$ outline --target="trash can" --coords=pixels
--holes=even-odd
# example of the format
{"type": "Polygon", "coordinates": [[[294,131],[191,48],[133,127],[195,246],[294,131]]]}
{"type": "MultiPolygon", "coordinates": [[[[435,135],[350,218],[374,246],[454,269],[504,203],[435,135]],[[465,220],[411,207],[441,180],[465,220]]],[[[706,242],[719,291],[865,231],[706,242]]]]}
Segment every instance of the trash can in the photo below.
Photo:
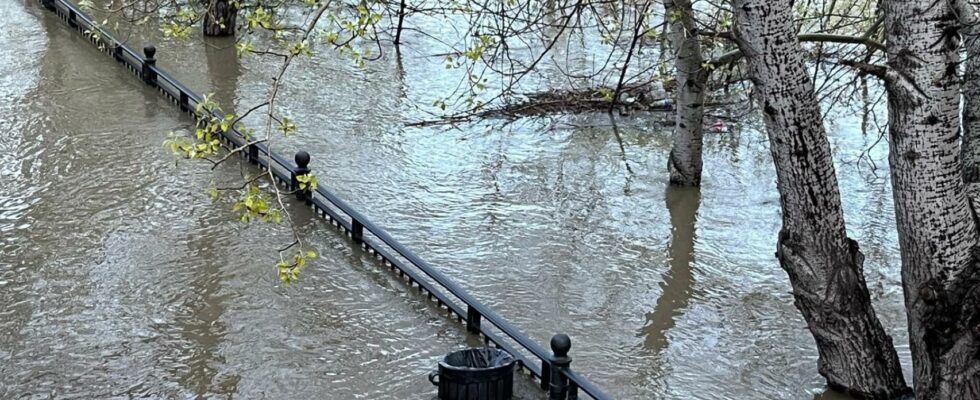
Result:
{"type": "Polygon", "coordinates": [[[439,362],[438,370],[429,374],[429,381],[438,386],[438,399],[443,400],[510,400],[513,392],[513,379],[516,361],[512,355],[503,350],[491,348],[475,348],[450,353],[439,362]]]}

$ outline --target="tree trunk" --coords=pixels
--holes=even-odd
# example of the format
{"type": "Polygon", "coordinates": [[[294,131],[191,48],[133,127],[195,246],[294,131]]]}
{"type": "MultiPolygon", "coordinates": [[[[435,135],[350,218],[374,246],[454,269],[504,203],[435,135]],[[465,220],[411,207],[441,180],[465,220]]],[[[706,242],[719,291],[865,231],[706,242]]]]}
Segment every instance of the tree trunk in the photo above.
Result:
{"type": "Polygon", "coordinates": [[[204,17],[204,36],[233,36],[235,32],[235,28],[237,16],[237,9],[232,5],[230,0],[208,0],[208,9],[204,17]]]}
{"type": "Polygon", "coordinates": [[[401,37],[403,27],[403,23],[405,15],[405,10],[406,6],[405,1],[407,0],[401,0],[400,3],[398,15],[398,20],[396,30],[396,34],[394,39],[394,43],[396,47],[396,51],[400,51],[401,37]]]}
{"type": "Polygon", "coordinates": [[[889,158],[902,260],[902,273],[914,370],[915,393],[918,399],[980,399],[980,268],[977,263],[978,233],[975,214],[969,203],[962,170],[959,135],[959,114],[960,84],[957,76],[959,36],[956,32],[958,22],[950,2],[927,0],[889,0],[884,2],[888,67],[884,75],[888,94],[890,151],[889,158]]]}
{"type": "Polygon", "coordinates": [[[703,66],[703,60],[696,25],[690,0],[665,0],[664,4],[668,15],[677,17],[670,25],[670,32],[674,53],[677,84],[676,99],[676,118],[673,136],[673,143],[668,162],[670,184],[685,186],[699,186],[702,172],[703,115],[704,92],[709,73],[703,66]]]}
{"type": "Polygon", "coordinates": [[[830,387],[864,397],[889,398],[908,392],[895,349],[874,313],[863,275],[863,257],[856,242],[847,238],[839,192],[829,145],[822,122],[813,83],[807,72],[793,22],[792,0],[735,0],[736,40],[747,61],[749,75],[755,86],[755,95],[762,108],[777,176],[783,226],[779,234],[776,255],[792,284],[795,301],[815,339],[819,354],[819,371],[826,379],[830,387]]]}
{"type": "Polygon", "coordinates": [[[962,93],[963,109],[962,121],[963,125],[962,149],[963,175],[971,198],[975,203],[980,195],[980,18],[975,7],[966,0],[955,0],[955,11],[959,19],[966,57],[964,64],[962,93]]]}

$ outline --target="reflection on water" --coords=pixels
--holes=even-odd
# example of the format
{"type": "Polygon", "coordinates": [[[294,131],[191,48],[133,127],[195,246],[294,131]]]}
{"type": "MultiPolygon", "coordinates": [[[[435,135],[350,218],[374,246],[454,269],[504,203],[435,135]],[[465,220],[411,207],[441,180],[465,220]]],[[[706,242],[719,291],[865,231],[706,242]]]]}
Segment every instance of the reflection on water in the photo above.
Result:
{"type": "Polygon", "coordinates": [[[642,334],[645,338],[643,348],[657,354],[668,344],[667,334],[675,325],[676,320],[688,306],[694,287],[694,276],[693,271],[696,216],[700,202],[700,192],[698,188],[684,188],[668,186],[665,195],[672,229],[668,255],[670,265],[662,279],[661,294],[657,300],[654,310],[646,315],[647,325],[643,327],[642,334]]]}
{"type": "Polygon", "coordinates": [[[236,91],[241,74],[241,65],[235,46],[235,39],[230,37],[209,37],[204,39],[204,51],[207,62],[207,71],[209,79],[209,85],[216,101],[220,104],[226,113],[236,113],[235,105],[236,91]]]}
{"type": "Polygon", "coordinates": [[[233,232],[222,231],[220,221],[222,217],[204,217],[199,220],[201,227],[188,231],[186,239],[180,241],[186,244],[189,252],[200,258],[202,264],[192,267],[197,270],[186,288],[187,295],[179,306],[187,312],[176,315],[175,326],[183,340],[190,345],[181,351],[189,352],[185,356],[188,367],[178,375],[177,380],[185,384],[195,395],[222,394],[229,395],[237,393],[237,384],[240,379],[238,375],[233,374],[217,381],[218,368],[226,362],[219,350],[227,330],[222,318],[227,308],[225,303],[232,298],[225,288],[226,277],[217,261],[221,259],[218,251],[224,238],[233,232]],[[203,237],[196,237],[199,232],[207,232],[203,237]]]}
{"type": "MultiPolygon", "coordinates": [[[[704,186],[699,190],[666,188],[665,169],[671,133],[652,116],[615,120],[604,114],[496,121],[464,126],[407,128],[404,122],[429,116],[417,106],[451,90],[456,81],[440,57],[429,57],[437,39],[407,30],[402,53],[359,68],[333,52],[298,60],[283,85],[281,103],[303,132],[276,144],[282,151],[308,150],[318,179],[543,344],[557,331],[572,336],[574,367],[619,398],[836,398],[816,372],[816,349],[790,297],[787,279],[772,255],[780,220],[774,174],[764,135],[750,127],[706,135],[704,186]]],[[[279,288],[272,270],[274,249],[289,238],[281,228],[236,223],[227,198],[211,205],[202,190],[213,180],[220,185],[241,179],[237,163],[210,172],[206,165],[182,163],[178,169],[160,145],[164,132],[189,128],[190,121],[28,0],[0,2],[7,26],[0,37],[0,239],[0,398],[204,397],[374,399],[431,398],[435,391],[424,377],[440,355],[469,343],[464,331],[328,227],[300,206],[292,216],[321,256],[293,289],[279,288]]],[[[889,177],[852,161],[878,138],[860,135],[859,121],[831,115],[831,132],[850,235],[859,241],[867,257],[865,267],[876,309],[910,369],[889,177]]],[[[235,62],[229,40],[168,41],[153,30],[132,36],[131,44],[157,43],[159,63],[190,86],[240,110],[265,101],[268,77],[278,63],[256,56],[235,62]]],[[[436,35],[445,23],[423,19],[413,23],[436,35]]],[[[540,395],[526,379],[518,379],[525,399],[540,395]]],[[[569,51],[572,62],[589,66],[588,52],[569,51]]],[[[881,144],[869,153],[882,163],[887,150],[881,144]]]]}

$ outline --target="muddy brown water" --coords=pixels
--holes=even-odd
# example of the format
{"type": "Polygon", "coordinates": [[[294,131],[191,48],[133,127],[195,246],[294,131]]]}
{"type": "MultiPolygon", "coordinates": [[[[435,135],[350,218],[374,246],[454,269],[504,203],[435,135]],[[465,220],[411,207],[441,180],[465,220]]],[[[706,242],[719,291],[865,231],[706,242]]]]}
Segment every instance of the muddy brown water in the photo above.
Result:
{"type": "MultiPolygon", "coordinates": [[[[212,171],[204,164],[175,162],[161,145],[165,131],[188,129],[191,121],[30,0],[0,1],[5,24],[0,37],[0,398],[228,398],[431,399],[435,392],[425,377],[442,354],[477,342],[462,329],[304,208],[294,208],[293,218],[321,256],[292,289],[279,287],[273,270],[275,249],[290,240],[285,228],[237,223],[227,198],[212,204],[203,190],[210,182],[235,182],[241,170],[231,165],[212,171]]],[[[282,103],[302,133],[277,145],[285,153],[306,149],[319,180],[542,344],[558,331],[573,337],[573,367],[619,399],[841,398],[826,389],[817,371],[814,343],[791,300],[788,281],[772,254],[780,222],[775,180],[764,135],[750,125],[706,137],[704,186],[699,190],[666,188],[665,167],[671,132],[650,119],[584,115],[409,129],[404,122],[424,117],[417,105],[445,83],[443,63],[416,52],[358,67],[334,54],[303,61],[289,76],[282,103]]],[[[862,134],[853,115],[828,117],[849,230],[867,256],[865,269],[877,311],[897,344],[908,375],[910,366],[898,270],[899,262],[884,143],[869,152],[881,169],[855,161],[878,137],[862,134]]],[[[229,62],[228,42],[159,42],[158,60],[186,83],[240,109],[263,100],[270,64],[254,58],[229,62]]],[[[526,378],[518,378],[520,398],[542,397],[526,378]]]]}

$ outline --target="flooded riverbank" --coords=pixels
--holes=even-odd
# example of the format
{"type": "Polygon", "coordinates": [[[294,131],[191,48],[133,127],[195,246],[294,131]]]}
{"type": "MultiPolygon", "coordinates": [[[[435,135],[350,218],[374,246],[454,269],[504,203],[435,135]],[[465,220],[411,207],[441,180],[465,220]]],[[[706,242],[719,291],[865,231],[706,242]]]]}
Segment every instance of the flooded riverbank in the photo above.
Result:
{"type": "MultiPolygon", "coordinates": [[[[572,335],[574,367],[618,398],[809,398],[824,393],[812,340],[788,295],[789,285],[772,254],[779,225],[778,199],[764,135],[750,127],[712,134],[706,139],[704,187],[699,191],[666,188],[665,168],[670,132],[652,120],[591,115],[497,121],[454,127],[406,128],[403,122],[439,79],[430,60],[408,56],[399,62],[387,59],[361,69],[335,56],[311,60],[289,76],[283,106],[305,131],[283,144],[287,154],[301,148],[311,152],[319,179],[541,343],[557,331],[572,335]]],[[[465,334],[320,221],[299,210],[295,216],[322,257],[291,290],[277,287],[271,256],[288,233],[272,227],[239,225],[225,200],[212,205],[203,191],[211,180],[236,179],[237,166],[210,172],[206,166],[183,163],[178,169],[161,145],[165,131],[186,129],[191,122],[28,0],[1,4],[13,27],[0,36],[4,122],[0,184],[0,351],[1,397],[45,398],[242,396],[248,398],[431,398],[434,391],[424,377],[439,355],[466,344],[465,334]]],[[[878,138],[863,136],[851,119],[840,119],[831,129],[849,228],[867,256],[865,271],[882,321],[895,339],[907,370],[910,366],[898,273],[899,265],[888,174],[855,161],[878,138]]],[[[193,43],[171,42],[158,45],[160,62],[187,83],[241,106],[262,101],[268,65],[260,61],[222,62],[220,51],[193,43]],[[178,63],[203,54],[207,63],[178,63]]],[[[870,153],[882,166],[887,149],[882,143],[870,153]]]]}

